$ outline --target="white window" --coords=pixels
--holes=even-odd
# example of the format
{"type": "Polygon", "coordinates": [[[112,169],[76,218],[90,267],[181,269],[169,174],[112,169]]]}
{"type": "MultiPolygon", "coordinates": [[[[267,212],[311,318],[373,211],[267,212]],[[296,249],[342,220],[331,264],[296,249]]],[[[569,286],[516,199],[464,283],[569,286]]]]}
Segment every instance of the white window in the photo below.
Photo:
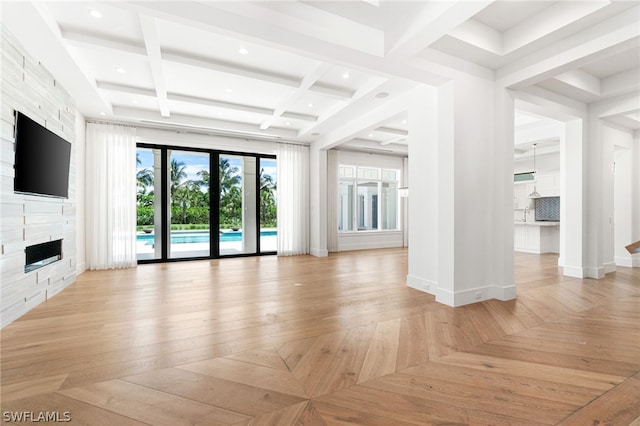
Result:
{"type": "Polygon", "coordinates": [[[367,231],[395,230],[399,229],[399,180],[400,174],[399,170],[343,165],[339,165],[338,216],[338,228],[340,232],[367,231]]]}

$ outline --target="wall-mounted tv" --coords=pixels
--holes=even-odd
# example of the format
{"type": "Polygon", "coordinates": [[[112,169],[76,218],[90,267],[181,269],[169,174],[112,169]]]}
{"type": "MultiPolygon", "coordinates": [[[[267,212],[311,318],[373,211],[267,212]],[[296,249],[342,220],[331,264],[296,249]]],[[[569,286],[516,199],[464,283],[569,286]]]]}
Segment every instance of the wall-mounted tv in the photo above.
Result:
{"type": "Polygon", "coordinates": [[[14,167],[15,171],[14,188],[15,192],[53,197],[68,198],[68,187],[71,144],[20,112],[16,111],[15,142],[15,160],[14,167]]]}

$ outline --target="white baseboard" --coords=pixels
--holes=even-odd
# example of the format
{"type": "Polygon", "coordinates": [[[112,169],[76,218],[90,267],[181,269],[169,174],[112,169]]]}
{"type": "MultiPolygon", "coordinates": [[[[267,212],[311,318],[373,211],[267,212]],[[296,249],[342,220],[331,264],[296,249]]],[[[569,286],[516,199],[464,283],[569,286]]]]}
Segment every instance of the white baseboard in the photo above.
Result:
{"type": "Polygon", "coordinates": [[[412,288],[431,294],[436,296],[436,301],[451,307],[457,307],[479,302],[492,299],[502,300],[500,301],[512,300],[516,298],[516,288],[514,284],[507,287],[489,286],[481,287],[460,291],[455,293],[438,287],[436,282],[429,281],[412,275],[407,275],[407,285],[412,288]]]}
{"type": "Polygon", "coordinates": [[[76,275],[80,275],[81,274],[87,270],[86,265],[86,263],[80,263],[76,265],[76,275]]]}
{"type": "Polygon", "coordinates": [[[637,256],[633,258],[633,266],[631,267],[640,267],[640,257],[637,256]]]}
{"type": "Polygon", "coordinates": [[[615,257],[615,263],[617,266],[626,267],[633,267],[634,260],[630,257],[615,257]]]}
{"type": "Polygon", "coordinates": [[[616,270],[616,263],[614,262],[608,262],[603,264],[604,273],[606,274],[617,271],[616,270]]]}
{"type": "Polygon", "coordinates": [[[604,278],[605,274],[605,268],[603,267],[586,267],[585,269],[584,267],[585,273],[585,277],[588,278],[599,279],[604,278]]]}
{"type": "Polygon", "coordinates": [[[324,249],[325,250],[312,248],[310,250],[310,255],[317,257],[327,257],[328,255],[328,250],[324,249]]]}
{"type": "Polygon", "coordinates": [[[407,286],[433,295],[436,295],[435,291],[437,287],[436,283],[411,275],[407,275],[407,286]]]}
{"type": "Polygon", "coordinates": [[[563,275],[566,276],[577,278],[585,278],[586,276],[585,271],[582,267],[578,267],[565,265],[561,267],[563,268],[563,275]]]}

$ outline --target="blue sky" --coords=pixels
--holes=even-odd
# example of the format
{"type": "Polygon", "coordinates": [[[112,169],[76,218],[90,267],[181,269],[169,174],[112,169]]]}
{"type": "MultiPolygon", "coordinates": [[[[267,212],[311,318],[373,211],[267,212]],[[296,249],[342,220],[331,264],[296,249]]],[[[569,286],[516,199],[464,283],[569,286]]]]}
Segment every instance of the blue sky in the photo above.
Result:
{"type": "MultiPolygon", "coordinates": [[[[185,164],[185,171],[187,174],[187,180],[199,180],[198,171],[203,170],[209,170],[209,157],[207,153],[201,153],[181,151],[173,151],[172,157],[185,164]]],[[[139,170],[147,168],[153,169],[153,154],[151,149],[145,148],[138,148],[137,153],[141,163],[137,166],[139,170]]],[[[276,159],[261,159],[260,166],[265,172],[273,177],[274,183],[276,180],[276,159]]],[[[236,167],[241,171],[242,164],[241,157],[222,155],[220,156],[228,159],[232,167],[236,167]]]]}

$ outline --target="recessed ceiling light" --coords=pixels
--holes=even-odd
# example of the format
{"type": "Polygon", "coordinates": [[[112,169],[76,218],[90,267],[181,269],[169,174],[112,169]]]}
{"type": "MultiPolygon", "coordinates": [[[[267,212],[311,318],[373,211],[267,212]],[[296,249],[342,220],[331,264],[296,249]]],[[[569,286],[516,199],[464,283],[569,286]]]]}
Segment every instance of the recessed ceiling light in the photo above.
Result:
{"type": "Polygon", "coordinates": [[[116,70],[116,72],[123,74],[127,72],[126,71],[125,69],[121,67],[117,67],[116,70]]]}
{"type": "Polygon", "coordinates": [[[389,94],[388,92],[380,92],[375,95],[376,98],[387,98],[385,97],[389,96],[389,94]]]}
{"type": "Polygon", "coordinates": [[[105,116],[107,114],[104,112],[100,112],[101,117],[102,116],[105,116]]]}
{"type": "Polygon", "coordinates": [[[288,126],[292,125],[291,124],[288,120],[285,124],[288,126]]]}
{"type": "Polygon", "coordinates": [[[348,79],[350,78],[350,74],[348,72],[344,72],[342,75],[343,80],[344,79],[348,79]]]}
{"type": "Polygon", "coordinates": [[[314,105],[311,103],[309,103],[308,106],[310,108],[312,108],[314,105]]]}
{"type": "Polygon", "coordinates": [[[407,120],[406,119],[402,121],[403,124],[407,124],[407,120]]]}
{"type": "Polygon", "coordinates": [[[240,48],[238,51],[239,53],[243,55],[246,55],[250,52],[245,48],[240,48]]]}
{"type": "Polygon", "coordinates": [[[90,9],[89,14],[93,17],[98,19],[102,18],[103,15],[99,11],[94,9],[90,9]]]}
{"type": "Polygon", "coordinates": [[[369,137],[373,137],[373,134],[371,133],[367,136],[369,137]]]}
{"type": "Polygon", "coordinates": [[[233,90],[229,88],[228,88],[224,91],[227,93],[232,93],[233,90]]]}
{"type": "Polygon", "coordinates": [[[134,99],[133,101],[132,99],[132,103],[134,104],[137,104],[138,102],[138,101],[134,99]]]}

